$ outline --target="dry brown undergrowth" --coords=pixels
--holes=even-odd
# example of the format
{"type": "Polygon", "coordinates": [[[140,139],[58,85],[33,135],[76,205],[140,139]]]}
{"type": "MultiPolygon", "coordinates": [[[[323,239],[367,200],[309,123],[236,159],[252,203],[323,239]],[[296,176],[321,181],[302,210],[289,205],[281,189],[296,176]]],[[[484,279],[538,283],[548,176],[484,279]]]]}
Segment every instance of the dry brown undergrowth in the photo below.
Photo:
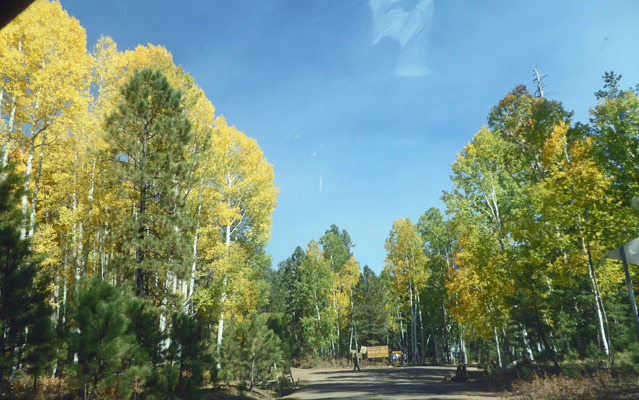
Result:
{"type": "Polygon", "coordinates": [[[609,371],[599,371],[589,376],[569,377],[561,375],[554,375],[546,378],[536,377],[530,382],[519,382],[513,383],[514,394],[513,398],[519,400],[616,400],[639,399],[639,379],[635,376],[613,376],[609,371]]]}
{"type": "Polygon", "coordinates": [[[215,389],[205,390],[203,400],[269,400],[277,398],[274,393],[262,389],[254,388],[252,392],[246,391],[241,391],[234,387],[230,386],[226,386],[215,389]]]}
{"type": "MultiPolygon", "coordinates": [[[[16,380],[12,386],[13,392],[11,398],[15,400],[54,400],[81,399],[70,394],[67,383],[64,379],[58,378],[42,377],[38,381],[36,394],[32,390],[33,381],[31,379],[23,378],[16,380]]],[[[252,392],[239,390],[233,386],[222,386],[215,389],[207,389],[203,391],[203,400],[271,400],[278,397],[270,391],[254,388],[252,392]]],[[[100,398],[117,400],[122,399],[113,393],[105,394],[100,398]]]]}
{"type": "Polygon", "coordinates": [[[16,380],[12,385],[12,398],[19,400],[25,399],[34,400],[56,400],[61,398],[68,390],[67,382],[63,379],[59,378],[44,377],[40,377],[37,382],[37,387],[35,395],[33,392],[33,379],[30,377],[23,377],[16,380]]]}

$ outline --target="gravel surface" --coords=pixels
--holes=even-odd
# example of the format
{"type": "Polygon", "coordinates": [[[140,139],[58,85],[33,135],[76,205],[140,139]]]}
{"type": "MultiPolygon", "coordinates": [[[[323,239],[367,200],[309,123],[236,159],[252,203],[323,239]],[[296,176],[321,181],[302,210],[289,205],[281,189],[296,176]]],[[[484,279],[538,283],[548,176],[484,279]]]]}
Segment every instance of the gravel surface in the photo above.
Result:
{"type": "Polygon", "coordinates": [[[456,368],[451,366],[397,367],[370,367],[362,366],[361,371],[353,372],[351,368],[307,369],[301,369],[293,368],[292,373],[295,380],[299,382],[302,389],[284,398],[289,399],[406,399],[451,400],[456,399],[473,400],[484,400],[503,399],[498,393],[490,393],[484,392],[469,383],[448,383],[444,381],[444,376],[448,374],[454,374],[456,368]]]}

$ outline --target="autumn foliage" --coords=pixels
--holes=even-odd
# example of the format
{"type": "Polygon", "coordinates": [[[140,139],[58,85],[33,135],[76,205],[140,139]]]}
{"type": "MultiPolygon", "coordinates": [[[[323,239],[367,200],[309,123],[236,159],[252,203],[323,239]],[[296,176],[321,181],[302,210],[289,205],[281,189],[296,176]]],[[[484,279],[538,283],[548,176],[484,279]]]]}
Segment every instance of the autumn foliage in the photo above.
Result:
{"type": "MultiPolygon", "coordinates": [[[[195,396],[206,370],[215,369],[215,352],[208,333],[233,311],[241,315],[256,310],[260,295],[254,282],[268,262],[262,252],[270,236],[272,214],[278,191],[273,182],[273,172],[256,142],[218,116],[203,91],[162,46],[147,45],[121,52],[111,38],[104,37],[88,52],[84,28],[55,1],[38,0],[0,32],[1,181],[8,183],[7,166],[17,162],[17,170],[23,177],[19,187],[11,186],[14,210],[11,228],[36,256],[38,272],[20,276],[37,291],[24,300],[28,305],[38,298],[47,299],[40,309],[29,311],[32,320],[6,332],[21,345],[3,357],[2,387],[7,394],[21,369],[32,375],[34,392],[40,375],[68,376],[68,390],[92,398],[110,395],[151,397],[176,393],[195,396]],[[35,350],[44,351],[33,327],[42,312],[48,312],[58,337],[46,339],[60,349],[44,361],[32,356],[35,350]]],[[[18,269],[28,271],[32,262],[16,259],[18,269]]]]}

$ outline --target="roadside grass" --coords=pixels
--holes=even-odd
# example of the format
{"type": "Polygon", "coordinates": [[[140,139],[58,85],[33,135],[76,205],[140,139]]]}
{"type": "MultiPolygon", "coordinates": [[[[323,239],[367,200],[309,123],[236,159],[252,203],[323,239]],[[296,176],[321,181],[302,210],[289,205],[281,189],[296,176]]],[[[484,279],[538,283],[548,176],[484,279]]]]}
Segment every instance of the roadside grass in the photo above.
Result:
{"type": "Polygon", "coordinates": [[[528,400],[639,400],[639,367],[634,357],[622,354],[617,359],[614,368],[607,368],[605,361],[600,358],[594,358],[578,360],[563,363],[560,369],[545,363],[524,363],[520,362],[507,368],[498,369],[489,367],[477,375],[477,383],[487,390],[494,392],[501,392],[504,399],[528,400]]]}
{"type": "Polygon", "coordinates": [[[600,370],[593,373],[579,376],[551,375],[543,377],[536,375],[530,380],[521,380],[513,382],[513,392],[506,397],[518,400],[613,400],[639,399],[639,377],[635,374],[616,374],[608,370],[600,370]]]}

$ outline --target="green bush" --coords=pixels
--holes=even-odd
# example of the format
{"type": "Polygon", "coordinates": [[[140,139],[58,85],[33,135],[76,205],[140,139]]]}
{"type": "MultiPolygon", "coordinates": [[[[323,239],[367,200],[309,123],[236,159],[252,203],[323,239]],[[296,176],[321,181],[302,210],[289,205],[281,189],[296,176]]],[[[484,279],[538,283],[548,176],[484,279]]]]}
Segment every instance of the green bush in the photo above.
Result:
{"type": "Polygon", "coordinates": [[[77,355],[78,362],[74,366],[80,391],[88,389],[90,399],[97,398],[99,389],[113,387],[124,397],[129,396],[135,375],[135,369],[126,368],[130,354],[135,353],[135,336],[127,332],[130,320],[126,314],[125,299],[120,290],[98,277],[83,279],[80,283],[77,295],[71,310],[71,317],[75,328],[70,339],[70,351],[77,355]]]}
{"type": "Polygon", "coordinates": [[[230,324],[226,340],[223,345],[222,362],[222,373],[226,381],[238,380],[242,383],[247,383],[250,391],[257,383],[265,384],[270,380],[275,379],[275,364],[279,365],[279,372],[283,371],[281,341],[267,325],[268,315],[252,312],[247,320],[230,324]]]}

